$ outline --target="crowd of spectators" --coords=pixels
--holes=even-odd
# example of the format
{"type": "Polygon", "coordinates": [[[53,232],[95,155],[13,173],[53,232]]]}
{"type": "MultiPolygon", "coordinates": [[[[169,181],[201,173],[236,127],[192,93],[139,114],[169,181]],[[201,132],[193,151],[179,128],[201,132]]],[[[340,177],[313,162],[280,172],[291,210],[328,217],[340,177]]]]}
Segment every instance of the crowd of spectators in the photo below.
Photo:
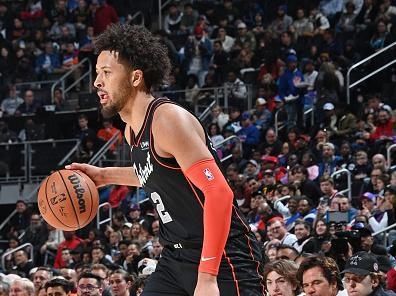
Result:
{"type": "MultiPolygon", "coordinates": [[[[297,295],[301,292],[311,295],[391,295],[387,290],[396,291],[396,233],[391,230],[388,236],[375,233],[395,223],[396,191],[396,173],[393,152],[390,160],[385,157],[387,148],[396,141],[394,92],[396,77],[391,69],[375,76],[351,93],[351,103],[347,104],[345,82],[347,69],[356,62],[395,41],[396,2],[389,0],[362,0],[240,1],[224,0],[220,1],[174,1],[167,6],[161,30],[154,32],[168,47],[173,69],[168,81],[157,91],[193,110],[197,104],[206,104],[217,95],[213,88],[227,89],[228,105],[225,109],[222,99],[213,108],[205,127],[215,146],[230,136],[237,136],[217,149],[219,158],[227,158],[222,164],[239,206],[262,247],[264,268],[262,281],[270,295],[297,295]],[[314,107],[313,123],[305,120],[304,112],[314,107]],[[252,98],[253,108],[249,109],[248,98],[252,98]],[[275,126],[276,112],[281,125],[275,126]],[[342,168],[345,173],[332,175],[342,168]]],[[[100,189],[100,199],[112,208],[111,225],[102,225],[98,230],[95,223],[75,232],[62,232],[46,224],[34,208],[18,200],[15,214],[4,234],[9,241],[6,251],[11,251],[24,243],[31,243],[33,247],[21,249],[7,256],[0,277],[0,291],[5,295],[14,295],[18,289],[30,296],[53,296],[59,287],[62,295],[139,295],[146,279],[154,270],[163,248],[158,238],[159,222],[157,215],[147,201],[144,190],[122,186],[111,186],[100,189]]],[[[36,122],[43,105],[54,104],[56,111],[74,110],[58,88],[53,98],[37,98],[33,89],[16,90],[15,83],[39,79],[51,79],[67,71],[85,56],[95,61],[92,39],[112,22],[129,21],[134,8],[122,6],[129,1],[41,1],[0,2],[1,38],[0,76],[1,110],[4,119],[32,114],[37,116],[27,118],[22,130],[12,132],[0,118],[0,142],[11,142],[49,138],[44,127],[36,122]]],[[[119,131],[110,120],[105,120],[101,129],[94,130],[85,114],[77,117],[75,138],[83,143],[75,156],[78,161],[88,161],[101,145],[119,131]]],[[[363,74],[380,66],[378,59],[364,65],[363,74]]],[[[115,154],[121,137],[109,150],[115,154]]],[[[145,13],[146,26],[150,27],[150,13],[145,13]]],[[[77,92],[85,87],[84,82],[74,88],[77,92]]],[[[101,214],[106,215],[110,209],[103,207],[101,214]]],[[[76,71],[72,79],[78,79],[80,72],[76,71]]]]}

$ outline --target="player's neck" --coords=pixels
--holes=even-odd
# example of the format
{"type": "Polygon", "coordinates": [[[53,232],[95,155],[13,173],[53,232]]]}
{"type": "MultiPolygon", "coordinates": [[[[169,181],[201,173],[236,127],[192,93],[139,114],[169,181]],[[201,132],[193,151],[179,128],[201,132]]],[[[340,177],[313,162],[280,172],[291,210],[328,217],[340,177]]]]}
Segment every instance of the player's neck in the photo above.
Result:
{"type": "Polygon", "coordinates": [[[148,106],[154,98],[152,95],[142,91],[138,91],[133,99],[131,99],[126,107],[120,114],[121,119],[130,126],[136,135],[138,133],[143,123],[148,106]]]}

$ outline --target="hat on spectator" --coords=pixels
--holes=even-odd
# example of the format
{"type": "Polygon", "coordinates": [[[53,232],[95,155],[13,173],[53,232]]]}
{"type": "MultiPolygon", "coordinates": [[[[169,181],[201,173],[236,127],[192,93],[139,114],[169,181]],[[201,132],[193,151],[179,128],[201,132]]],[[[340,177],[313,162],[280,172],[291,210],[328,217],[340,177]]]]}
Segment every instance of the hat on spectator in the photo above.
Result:
{"type": "Polygon", "coordinates": [[[364,276],[368,275],[373,272],[376,273],[379,271],[379,267],[378,262],[375,256],[368,253],[364,251],[362,251],[355,254],[349,258],[345,266],[345,268],[342,272],[342,274],[349,273],[364,276]]]}
{"type": "Polygon", "coordinates": [[[240,22],[237,27],[238,29],[242,29],[247,28],[246,24],[244,22],[240,22]]]}
{"type": "Polygon", "coordinates": [[[258,98],[256,101],[256,105],[265,105],[267,103],[265,99],[263,98],[258,98]]]}
{"type": "Polygon", "coordinates": [[[126,227],[131,228],[132,227],[132,223],[128,222],[127,222],[123,224],[123,227],[126,227]]]}
{"type": "Polygon", "coordinates": [[[132,204],[130,207],[130,211],[140,211],[140,207],[139,204],[132,204]]]}
{"type": "Polygon", "coordinates": [[[256,167],[257,169],[258,165],[258,164],[256,160],[252,159],[251,159],[246,163],[250,164],[249,163],[256,167]]]}
{"type": "Polygon", "coordinates": [[[292,54],[290,55],[288,55],[287,59],[287,63],[293,62],[297,62],[298,60],[296,55],[292,54]]]}
{"type": "Polygon", "coordinates": [[[328,111],[334,110],[335,107],[334,106],[332,103],[325,103],[323,107],[323,110],[328,111]]]}
{"type": "Polygon", "coordinates": [[[378,262],[379,268],[379,270],[385,273],[387,273],[392,267],[392,265],[388,256],[384,255],[377,255],[376,258],[378,262]]]}
{"type": "Polygon", "coordinates": [[[264,195],[263,191],[259,190],[254,192],[250,195],[253,197],[257,196],[258,195],[264,196],[264,195]]]}
{"type": "Polygon", "coordinates": [[[262,156],[261,160],[265,162],[278,163],[278,158],[274,156],[271,156],[266,155],[262,156]]]}
{"type": "Polygon", "coordinates": [[[360,236],[361,237],[365,237],[372,236],[372,234],[371,230],[365,227],[358,229],[360,236]]]}
{"type": "Polygon", "coordinates": [[[368,200],[372,202],[375,202],[376,198],[376,195],[370,192],[366,192],[361,196],[361,200],[367,199],[368,200]]]}
{"type": "Polygon", "coordinates": [[[268,169],[264,171],[264,175],[269,175],[273,176],[273,170],[269,169],[268,169]]]}
{"type": "Polygon", "coordinates": [[[250,112],[246,111],[242,113],[241,120],[245,120],[250,119],[251,115],[250,112]]]}

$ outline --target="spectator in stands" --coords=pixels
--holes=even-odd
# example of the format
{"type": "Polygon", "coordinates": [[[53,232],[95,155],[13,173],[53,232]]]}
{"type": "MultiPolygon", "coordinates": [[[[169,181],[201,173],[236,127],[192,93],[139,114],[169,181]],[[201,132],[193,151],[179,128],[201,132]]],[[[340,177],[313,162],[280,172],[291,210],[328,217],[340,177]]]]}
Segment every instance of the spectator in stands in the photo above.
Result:
{"type": "Polygon", "coordinates": [[[285,296],[290,296],[297,295],[298,287],[298,283],[296,279],[296,275],[298,267],[295,263],[288,260],[282,260],[277,260],[273,262],[266,264],[263,274],[263,278],[265,283],[266,288],[270,296],[280,295],[285,296]]]}
{"type": "Polygon", "coordinates": [[[284,260],[288,260],[293,261],[298,257],[299,253],[294,247],[286,244],[279,244],[276,248],[276,259],[279,260],[283,259],[284,260]]]}
{"type": "Polygon", "coordinates": [[[383,109],[378,112],[378,119],[376,125],[375,131],[374,132],[370,134],[370,139],[377,141],[391,139],[393,139],[393,121],[390,113],[387,109],[383,109]]]}
{"type": "Polygon", "coordinates": [[[19,273],[25,277],[29,277],[29,272],[34,266],[34,264],[31,259],[29,261],[29,257],[27,251],[23,249],[17,251],[13,254],[15,266],[11,269],[14,271],[19,273]]]}
{"type": "Polygon", "coordinates": [[[79,130],[76,135],[76,138],[80,139],[80,141],[82,141],[87,138],[90,137],[94,139],[96,138],[96,134],[93,129],[89,128],[88,123],[89,123],[87,115],[83,114],[80,114],[78,118],[78,122],[79,130]]]}
{"type": "Polygon", "coordinates": [[[109,268],[113,266],[112,262],[108,260],[105,256],[105,251],[103,247],[99,246],[94,246],[93,248],[92,246],[91,252],[92,264],[102,264],[109,268]]]}
{"type": "Polygon", "coordinates": [[[103,127],[97,131],[97,137],[105,142],[109,141],[116,133],[118,133],[117,140],[117,141],[113,143],[110,147],[110,151],[114,153],[116,149],[116,147],[122,143],[122,133],[120,130],[113,126],[113,122],[112,119],[108,119],[106,118],[102,120],[103,127]]]}
{"type": "Polygon", "coordinates": [[[319,176],[327,175],[331,176],[331,174],[337,170],[337,164],[340,160],[341,158],[340,157],[335,155],[335,148],[334,144],[328,142],[322,145],[322,160],[319,164],[319,176]]]}
{"type": "MultiPolygon", "coordinates": [[[[18,140],[18,138],[16,132],[15,132],[9,128],[7,123],[4,120],[0,119],[0,143],[10,143],[17,142],[18,140]]],[[[8,170],[8,167],[6,167],[5,170],[8,170]]]]}
{"type": "Polygon", "coordinates": [[[69,296],[71,293],[73,289],[73,285],[70,281],[60,278],[55,278],[46,282],[44,286],[46,291],[46,295],[49,296],[69,296]]]}
{"type": "Polygon", "coordinates": [[[297,240],[292,246],[300,253],[304,252],[305,253],[312,253],[315,251],[315,247],[311,234],[311,224],[303,220],[298,219],[295,223],[294,232],[297,238],[297,240]]]}
{"type": "Polygon", "coordinates": [[[241,119],[241,128],[237,133],[237,134],[241,141],[242,142],[244,158],[248,158],[251,156],[252,150],[252,149],[256,148],[259,143],[260,137],[260,133],[256,126],[252,124],[252,115],[247,111],[242,114],[241,119]]]}
{"type": "Polygon", "coordinates": [[[131,243],[128,247],[128,252],[124,262],[123,263],[123,268],[132,274],[133,273],[138,274],[138,263],[145,258],[141,255],[140,248],[141,250],[139,243],[135,242],[136,243],[131,243]]]}
{"type": "Polygon", "coordinates": [[[230,52],[234,45],[235,41],[235,39],[227,34],[226,28],[220,27],[218,30],[217,39],[222,43],[222,47],[226,53],[230,53],[230,52]]]}
{"type": "Polygon", "coordinates": [[[35,289],[36,295],[37,296],[38,294],[39,288],[43,286],[51,279],[53,274],[51,270],[49,268],[45,267],[38,267],[36,271],[33,276],[33,281],[35,289]]]}
{"type": "Polygon", "coordinates": [[[297,64],[297,56],[293,55],[289,55],[286,60],[287,64],[287,68],[284,73],[279,79],[279,94],[281,98],[285,101],[285,105],[286,111],[288,115],[287,122],[287,128],[289,129],[296,126],[299,117],[298,115],[302,110],[300,97],[300,93],[299,84],[304,81],[303,73],[298,69],[297,64]]]}
{"type": "Polygon", "coordinates": [[[336,263],[332,258],[322,256],[314,255],[306,258],[301,264],[297,273],[297,277],[306,295],[327,296],[334,296],[338,295],[339,291],[343,290],[342,282],[339,276],[340,272],[338,267],[336,263]]]}
{"type": "Polygon", "coordinates": [[[172,3],[168,6],[168,11],[164,18],[164,23],[163,25],[165,30],[167,34],[175,35],[179,32],[181,25],[183,14],[178,8],[176,4],[172,3]]]}
{"type": "Polygon", "coordinates": [[[252,112],[254,124],[256,127],[262,130],[268,130],[266,129],[270,126],[272,119],[272,113],[268,110],[267,105],[267,101],[263,98],[258,98],[256,101],[256,107],[252,112]]]}
{"type": "Polygon", "coordinates": [[[369,253],[365,252],[359,252],[350,257],[342,273],[343,275],[343,281],[349,296],[354,294],[363,296],[374,295],[394,295],[393,291],[388,293],[389,292],[384,291],[380,283],[379,266],[378,262],[375,256],[369,253]]]}
{"type": "Polygon", "coordinates": [[[25,233],[22,239],[22,243],[31,243],[33,246],[35,262],[37,264],[41,264],[40,250],[43,244],[47,241],[48,237],[48,231],[46,227],[41,220],[39,213],[32,213],[30,220],[30,225],[25,231],[25,233]]]}
{"type": "Polygon", "coordinates": [[[269,28],[273,38],[278,38],[281,34],[289,29],[293,22],[293,18],[288,15],[287,14],[287,6],[285,5],[279,5],[277,11],[277,16],[275,20],[270,24],[269,28]]]}
{"type": "Polygon", "coordinates": [[[372,235],[372,231],[365,227],[359,229],[360,241],[360,250],[367,252],[372,253],[379,255],[383,255],[387,254],[385,247],[376,243],[375,244],[374,238],[372,235]]]}
{"type": "Polygon", "coordinates": [[[330,176],[326,175],[327,176],[322,176],[320,179],[320,188],[322,192],[324,197],[326,197],[329,201],[337,194],[337,190],[334,187],[334,182],[332,178],[330,176]]]}
{"type": "Polygon", "coordinates": [[[282,219],[276,218],[272,218],[269,222],[268,228],[268,232],[270,232],[273,238],[274,239],[278,241],[282,244],[288,245],[291,246],[297,241],[297,239],[295,235],[288,232],[282,219]]]}
{"type": "Polygon", "coordinates": [[[1,106],[0,108],[2,112],[3,110],[3,115],[13,116],[17,109],[24,101],[21,97],[19,97],[17,93],[16,86],[12,84],[10,85],[9,86],[9,95],[1,102],[1,106]]]}
{"type": "Polygon", "coordinates": [[[56,255],[54,266],[56,268],[64,267],[65,263],[66,262],[63,262],[61,258],[63,249],[66,248],[73,250],[79,246],[81,244],[82,240],[78,237],[76,236],[74,231],[63,231],[63,233],[65,240],[59,244],[56,255]]]}
{"type": "Polygon", "coordinates": [[[313,223],[316,217],[316,208],[314,208],[314,205],[312,200],[305,196],[301,196],[298,203],[298,212],[300,213],[301,217],[303,220],[311,225],[313,225],[313,223]]]}
{"type": "Polygon", "coordinates": [[[16,203],[16,215],[11,218],[10,222],[9,222],[11,227],[9,233],[14,235],[18,237],[29,225],[30,223],[30,219],[31,213],[25,201],[19,199],[16,203]]]}
{"type": "Polygon", "coordinates": [[[122,269],[118,269],[116,270],[111,272],[109,276],[109,283],[111,288],[112,294],[112,295],[117,296],[129,296],[130,294],[129,290],[133,282],[133,278],[126,271],[122,269]]]}
{"type": "Polygon", "coordinates": [[[3,296],[7,296],[9,295],[9,291],[10,285],[2,280],[1,282],[0,280],[0,295],[3,296]]]}
{"type": "Polygon", "coordinates": [[[94,16],[93,22],[94,26],[94,31],[95,35],[97,35],[101,33],[112,23],[117,23],[119,20],[117,13],[113,6],[107,3],[107,0],[97,0],[97,1],[99,5],[96,10],[94,16]]]}
{"type": "Polygon", "coordinates": [[[34,285],[29,279],[25,278],[16,278],[12,283],[10,287],[10,290],[9,295],[11,296],[15,296],[19,295],[24,296],[34,296],[34,285]]]}
{"type": "Polygon", "coordinates": [[[46,135],[45,134],[45,124],[41,123],[36,123],[33,119],[28,117],[25,120],[24,128],[20,130],[19,134],[18,135],[18,139],[23,142],[26,141],[31,141],[44,140],[46,135]]]}
{"type": "Polygon", "coordinates": [[[61,73],[61,66],[60,57],[58,53],[54,51],[53,45],[52,42],[46,42],[45,47],[45,51],[37,57],[35,64],[35,71],[37,75],[39,80],[47,80],[50,78],[49,74],[54,74],[61,73]]]}
{"type": "Polygon", "coordinates": [[[23,114],[26,115],[26,114],[30,115],[36,113],[37,111],[41,106],[40,102],[35,98],[33,90],[29,89],[25,91],[24,98],[24,102],[18,106],[16,110],[15,115],[19,116],[23,114]]]}
{"type": "Polygon", "coordinates": [[[198,77],[199,85],[203,86],[205,77],[209,69],[210,61],[212,54],[212,45],[210,41],[207,36],[207,34],[202,27],[196,26],[192,35],[189,36],[186,43],[184,47],[185,58],[185,62],[187,66],[187,74],[194,74],[198,77]]]}
{"type": "Polygon", "coordinates": [[[81,274],[80,275],[78,280],[77,291],[77,295],[80,296],[101,296],[103,290],[102,285],[102,281],[101,277],[89,272],[85,272],[81,274]]]}
{"type": "Polygon", "coordinates": [[[73,110],[73,106],[70,103],[68,99],[65,99],[63,94],[62,89],[58,88],[57,87],[54,91],[54,95],[52,99],[52,102],[55,106],[55,111],[71,111],[73,110]]]}
{"type": "Polygon", "coordinates": [[[285,207],[281,201],[277,200],[274,201],[274,209],[281,213],[285,219],[285,224],[287,228],[288,231],[290,231],[294,228],[294,224],[297,219],[301,217],[301,215],[298,211],[298,197],[294,196],[293,196],[288,199],[287,205],[285,207]]]}
{"type": "Polygon", "coordinates": [[[274,129],[275,128],[270,128],[269,127],[265,133],[265,138],[263,142],[261,144],[261,149],[262,154],[267,155],[273,156],[277,156],[281,153],[282,143],[279,139],[277,134],[274,129]]]}
{"type": "Polygon", "coordinates": [[[235,70],[229,70],[227,74],[227,80],[225,84],[226,87],[228,88],[230,97],[229,96],[230,103],[234,105],[241,106],[244,101],[246,100],[247,90],[245,83],[240,79],[238,78],[235,70]]]}
{"type": "Polygon", "coordinates": [[[308,173],[305,167],[298,165],[296,165],[291,169],[289,178],[289,182],[290,182],[297,187],[296,188],[300,191],[301,195],[305,195],[306,196],[313,201],[314,205],[318,204],[320,196],[322,195],[320,190],[318,186],[312,181],[308,179],[308,173]]]}

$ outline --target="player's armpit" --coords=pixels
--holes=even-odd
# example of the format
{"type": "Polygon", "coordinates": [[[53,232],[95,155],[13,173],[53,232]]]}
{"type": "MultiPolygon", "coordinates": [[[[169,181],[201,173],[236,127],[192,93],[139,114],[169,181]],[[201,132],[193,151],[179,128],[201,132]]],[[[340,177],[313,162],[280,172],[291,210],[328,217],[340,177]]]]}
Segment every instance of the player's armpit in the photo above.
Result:
{"type": "Polygon", "coordinates": [[[205,198],[204,207],[204,233],[203,246],[199,268],[199,272],[204,272],[217,275],[222,256],[229,232],[231,220],[233,193],[219,168],[214,159],[200,160],[194,164],[184,172],[187,178],[204,193],[205,198]]]}

